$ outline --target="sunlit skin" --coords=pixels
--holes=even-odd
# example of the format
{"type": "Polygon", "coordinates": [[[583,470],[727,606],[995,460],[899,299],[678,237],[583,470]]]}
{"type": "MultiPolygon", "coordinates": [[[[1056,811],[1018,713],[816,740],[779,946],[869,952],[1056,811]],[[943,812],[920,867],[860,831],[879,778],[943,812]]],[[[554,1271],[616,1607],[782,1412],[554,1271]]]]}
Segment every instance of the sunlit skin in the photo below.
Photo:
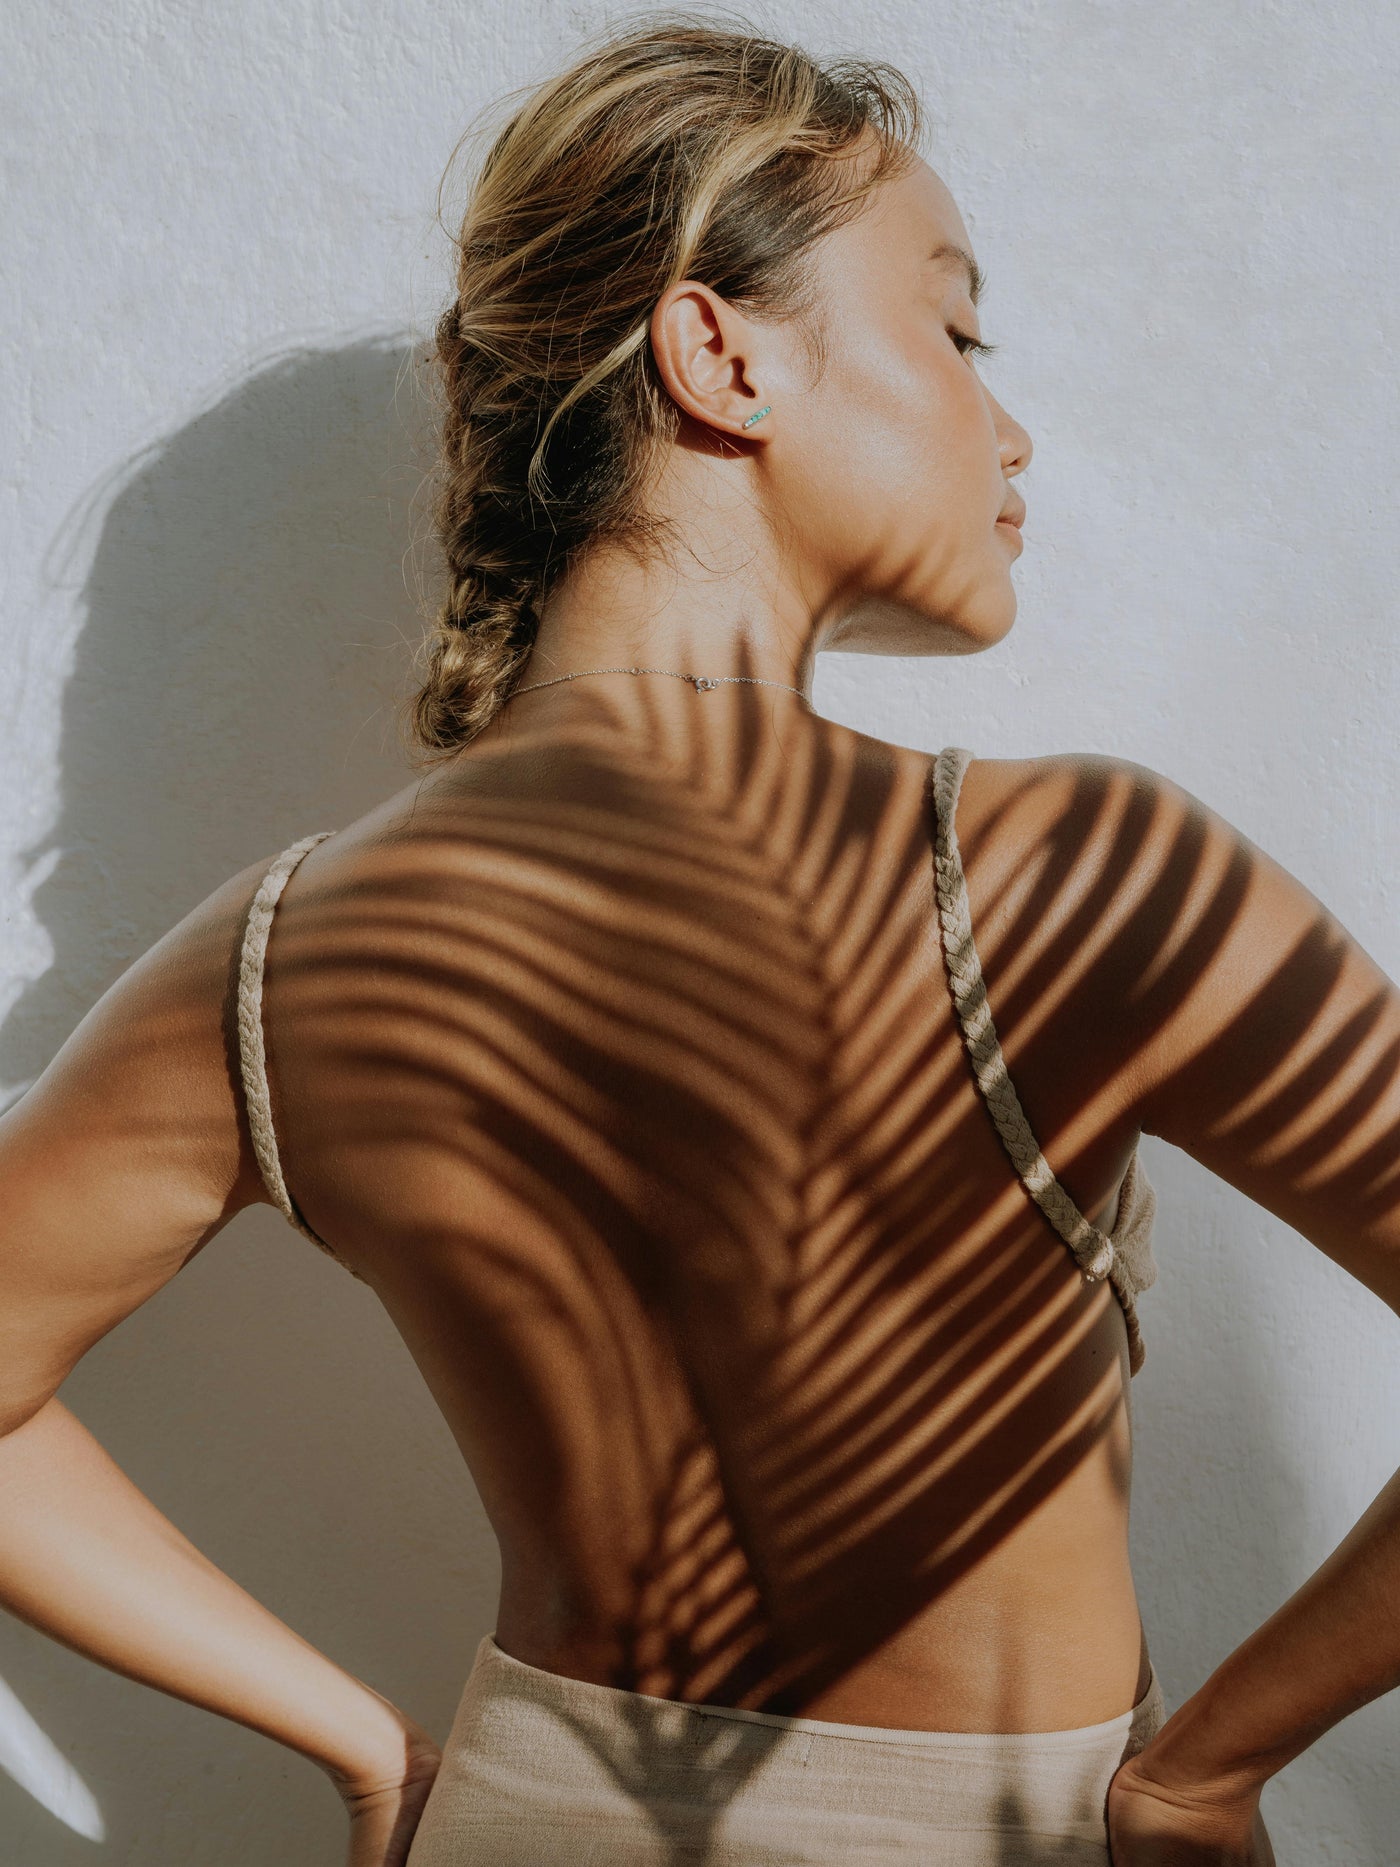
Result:
{"type": "MultiPolygon", "coordinates": [[[[1026,437],[962,350],[981,335],[964,262],[936,248],[973,248],[949,191],[917,163],[812,252],[827,365],[817,381],[792,323],[750,318],[689,279],[659,300],[650,331],[658,372],[685,419],[653,494],[676,528],[665,566],[599,550],[552,592],[524,683],[616,664],[779,683],[696,689],[667,675],[594,675],[517,696],[473,743],[311,851],[282,896],[269,945],[263,1014],[282,1167],[305,1219],[377,1294],[441,1408],[501,1545],[500,1645],[531,1665],[645,1693],[885,1726],[984,1732],[1065,1730],[1125,1713],[1148,1685],[1148,1651],[1127,1552],[1131,1446],[1126,1325],[1109,1284],[1089,1282],[1020,1183],[975,1084],[946,986],[934,904],[927,754],[822,720],[808,698],[820,649],[918,657],[978,652],[1010,629],[1026,437]]],[[[1303,885],[1172,780],[1125,760],[1070,755],[971,762],[956,812],[973,925],[1004,1058],[1035,1136],[1078,1209],[1107,1230],[1139,1134],[1162,1135],[1296,1229],[1400,1312],[1400,991],[1303,885]]],[[[0,1126],[0,1603],[105,1664],[267,1732],[362,1791],[392,1777],[397,1718],[179,1542],[54,1397],[79,1357],[254,1203],[266,1203],[235,1070],[230,1006],[237,948],[270,851],[201,904],[111,988],[0,1126]]],[[[1400,1660],[1378,1633],[1400,1588],[1400,1487],[1393,1483],[1322,1583],[1281,1609],[1217,1692],[1204,1686],[1166,1726],[1159,1769],[1234,1785],[1284,1763],[1400,1660]]],[[[979,742],[978,723],[942,718],[931,667],[929,744],[979,742]]],[[[1163,1325],[1144,1301],[1149,1358],[1163,1325]]]]}

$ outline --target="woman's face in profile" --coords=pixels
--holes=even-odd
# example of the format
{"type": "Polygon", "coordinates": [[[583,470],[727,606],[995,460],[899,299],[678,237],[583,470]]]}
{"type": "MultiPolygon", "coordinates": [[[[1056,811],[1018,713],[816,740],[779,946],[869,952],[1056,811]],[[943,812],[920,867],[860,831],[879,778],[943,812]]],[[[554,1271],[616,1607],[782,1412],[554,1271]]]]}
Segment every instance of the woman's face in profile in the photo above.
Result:
{"type": "Polygon", "coordinates": [[[951,193],[927,164],[918,160],[879,186],[863,211],[812,248],[827,355],[819,381],[807,389],[794,356],[794,392],[774,396],[782,417],[790,496],[783,500],[819,597],[835,592],[822,648],[905,655],[974,652],[1001,639],[1013,624],[1017,603],[1010,570],[1021,549],[1020,534],[998,516],[1021,516],[1024,502],[1008,481],[1029,463],[1032,442],[984,385],[969,347],[983,337],[968,266],[953,248],[974,251],[951,193]]]}

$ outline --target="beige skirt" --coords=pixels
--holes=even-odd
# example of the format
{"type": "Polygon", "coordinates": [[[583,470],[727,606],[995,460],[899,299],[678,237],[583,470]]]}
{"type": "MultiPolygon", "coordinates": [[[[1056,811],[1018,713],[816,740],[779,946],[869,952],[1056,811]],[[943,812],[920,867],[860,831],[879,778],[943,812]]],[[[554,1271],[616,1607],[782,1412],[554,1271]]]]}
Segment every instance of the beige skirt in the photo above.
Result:
{"type": "Polygon", "coordinates": [[[852,1867],[856,1864],[937,1863],[939,1867],[1041,1867],[1045,1862],[1101,1867],[1108,1861],[1105,1796],[1119,1763],[1145,1746],[1167,1718],[1157,1673],[1135,1709],[1089,1727],[1027,1735],[909,1731],[684,1703],[580,1681],[530,1666],[505,1654],[488,1634],[480,1643],[406,1867],[713,1867],[852,1867]]]}

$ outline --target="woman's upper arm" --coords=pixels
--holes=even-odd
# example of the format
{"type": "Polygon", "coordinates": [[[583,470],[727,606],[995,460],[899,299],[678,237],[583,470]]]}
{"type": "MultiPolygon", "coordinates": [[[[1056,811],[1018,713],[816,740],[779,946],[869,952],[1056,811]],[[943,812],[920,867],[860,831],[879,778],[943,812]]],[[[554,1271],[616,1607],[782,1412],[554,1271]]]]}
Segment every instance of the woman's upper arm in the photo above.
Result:
{"type": "Polygon", "coordinates": [[[262,1195],[238,1091],[230,1009],[241,919],[257,883],[260,868],[232,878],[122,975],[75,1029],[35,1084],[0,1117],[0,1434],[15,1428],[45,1405],[87,1349],[165,1284],[242,1206],[262,1195]]]}
{"type": "Polygon", "coordinates": [[[1124,761],[1108,761],[1111,782],[1130,796],[1144,827],[1128,918],[1131,964],[1117,970],[1131,1052],[1124,1069],[1141,1129],[1172,1142],[1299,1232],[1400,1314],[1400,989],[1329,910],[1299,880],[1202,801],[1156,771],[1124,761]]]}

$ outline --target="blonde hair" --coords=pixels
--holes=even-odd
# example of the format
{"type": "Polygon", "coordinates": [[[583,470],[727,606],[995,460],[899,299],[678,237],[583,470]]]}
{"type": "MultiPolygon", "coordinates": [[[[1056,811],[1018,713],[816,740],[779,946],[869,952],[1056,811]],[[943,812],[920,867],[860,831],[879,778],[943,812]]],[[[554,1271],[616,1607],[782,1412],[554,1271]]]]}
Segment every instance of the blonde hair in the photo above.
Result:
{"type": "Polygon", "coordinates": [[[603,33],[565,71],[534,88],[492,142],[473,184],[457,238],[456,297],[437,322],[433,357],[443,420],[431,519],[447,568],[447,587],[423,652],[427,666],[411,707],[411,737],[431,754],[464,746],[507,701],[529,658],[547,592],[584,549],[606,538],[637,555],[663,541],[663,523],[645,508],[645,491],[681,420],[657,373],[648,333],[655,302],[675,282],[694,277],[751,315],[793,319],[815,364],[823,359],[802,255],[809,244],[854,215],[875,185],[911,155],[924,131],[919,102],[909,79],[886,63],[846,57],[823,62],[799,48],[762,37],[741,20],[674,11],[603,33]],[[869,131],[875,132],[873,162],[839,163],[869,131]]]}

